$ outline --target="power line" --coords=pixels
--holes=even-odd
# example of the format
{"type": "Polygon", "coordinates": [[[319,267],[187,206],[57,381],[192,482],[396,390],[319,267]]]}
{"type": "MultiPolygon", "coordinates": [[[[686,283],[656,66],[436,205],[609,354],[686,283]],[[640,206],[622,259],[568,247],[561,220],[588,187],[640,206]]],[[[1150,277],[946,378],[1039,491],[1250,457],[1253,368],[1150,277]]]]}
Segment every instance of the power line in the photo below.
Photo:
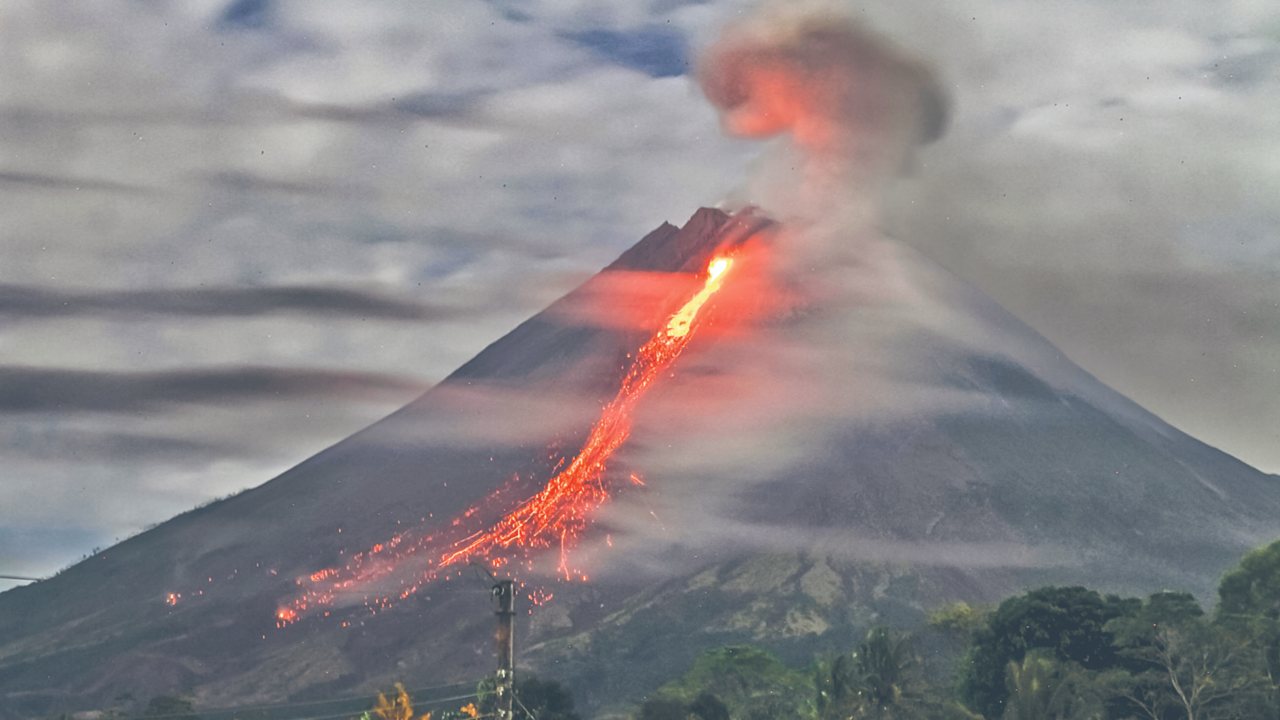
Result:
{"type": "Polygon", "coordinates": [[[537,720],[537,715],[534,713],[523,703],[518,694],[514,694],[513,698],[515,702],[525,713],[531,720],[537,720]]]}
{"type": "MultiPolygon", "coordinates": [[[[352,718],[366,711],[349,711],[344,713],[314,716],[306,716],[289,718],[289,720],[336,720],[339,718],[352,718]]],[[[475,720],[487,720],[496,716],[492,714],[477,715],[475,720]]],[[[457,698],[445,699],[438,702],[446,702],[451,700],[464,699],[468,697],[475,697],[475,694],[470,696],[461,696],[457,698]]]]}
{"type": "MultiPolygon", "coordinates": [[[[335,720],[339,718],[346,718],[350,719],[359,715],[364,711],[350,710],[345,712],[336,714],[315,716],[306,716],[290,718],[290,720],[335,720]]],[[[185,716],[190,717],[197,713],[192,713],[185,716]]]]}
{"type": "MultiPolygon", "coordinates": [[[[334,720],[337,718],[351,718],[355,715],[359,715],[364,712],[372,712],[367,710],[355,710],[331,715],[293,717],[287,719],[289,720],[334,720]]],[[[449,698],[443,698],[433,701],[423,703],[415,708],[415,712],[421,709],[423,705],[434,707],[444,703],[473,698],[479,698],[475,692],[467,695],[462,695],[449,698]]],[[[479,715],[475,720],[495,717],[491,714],[479,715]]]]}
{"type": "MultiPolygon", "coordinates": [[[[339,718],[352,718],[358,715],[365,711],[350,711],[345,713],[330,715],[310,716],[291,718],[288,720],[336,720],[339,718]]],[[[487,714],[479,715],[473,720],[488,720],[496,716],[491,713],[487,714]]]]}
{"type": "Polygon", "coordinates": [[[23,576],[16,575],[0,574],[0,579],[14,580],[29,581],[38,581],[42,579],[40,578],[23,576]]]}
{"type": "MultiPolygon", "coordinates": [[[[135,716],[130,720],[164,720],[170,718],[188,717],[193,714],[203,714],[244,713],[349,702],[354,703],[358,701],[369,702],[376,700],[377,694],[367,696],[353,696],[320,700],[250,706],[234,706],[230,707],[193,709],[189,712],[135,716]]],[[[468,685],[474,685],[474,681],[464,681],[451,684],[405,691],[411,696],[432,691],[462,687],[468,685]]],[[[431,700],[421,701],[427,703],[448,701],[454,698],[446,698],[439,700],[431,700]]]]}
{"type": "Polygon", "coordinates": [[[464,695],[459,695],[457,696],[426,701],[422,701],[422,704],[430,706],[436,706],[448,702],[455,702],[459,700],[470,699],[479,699],[479,694],[474,692],[464,695]]]}
{"type": "MultiPolygon", "coordinates": [[[[236,714],[349,702],[354,703],[358,701],[371,702],[377,699],[377,695],[370,696],[354,696],[321,700],[251,706],[238,706],[218,708],[195,708],[186,712],[132,716],[130,720],[168,720],[174,718],[185,718],[193,715],[236,714]]],[[[475,685],[474,681],[463,681],[450,684],[405,691],[412,697],[418,694],[470,685],[475,685]]],[[[430,704],[477,696],[475,692],[470,694],[447,698],[424,700],[418,700],[425,704],[430,704]]],[[[294,718],[290,720],[305,720],[302,718],[294,718]]]]}

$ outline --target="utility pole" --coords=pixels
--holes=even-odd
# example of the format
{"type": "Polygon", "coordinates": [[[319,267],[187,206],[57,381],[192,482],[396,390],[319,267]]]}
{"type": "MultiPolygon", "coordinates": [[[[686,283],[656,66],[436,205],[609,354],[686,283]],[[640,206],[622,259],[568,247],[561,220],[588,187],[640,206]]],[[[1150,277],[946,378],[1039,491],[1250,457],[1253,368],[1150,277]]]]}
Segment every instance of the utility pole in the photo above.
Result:
{"type": "Polygon", "coordinates": [[[514,680],[514,582],[510,579],[496,581],[491,590],[497,606],[495,613],[497,617],[497,623],[495,635],[498,663],[495,679],[496,705],[496,717],[500,720],[513,720],[514,680]]]}

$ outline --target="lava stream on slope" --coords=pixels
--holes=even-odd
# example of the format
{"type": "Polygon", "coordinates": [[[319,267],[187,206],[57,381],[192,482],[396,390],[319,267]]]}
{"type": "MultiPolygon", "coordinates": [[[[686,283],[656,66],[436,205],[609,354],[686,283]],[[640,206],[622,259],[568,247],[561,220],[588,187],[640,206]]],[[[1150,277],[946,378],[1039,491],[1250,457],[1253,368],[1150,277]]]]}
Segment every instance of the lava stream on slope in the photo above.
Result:
{"type": "Polygon", "coordinates": [[[500,501],[506,487],[459,515],[441,531],[416,538],[405,532],[358,554],[343,567],[322,569],[297,581],[302,591],[277,609],[276,622],[281,628],[318,609],[327,615],[339,596],[372,586],[396,573],[403,561],[415,555],[424,558],[425,566],[413,579],[403,579],[394,593],[370,593],[364,604],[375,612],[408,597],[452,569],[478,561],[494,569],[505,567],[519,554],[527,559],[532,552],[559,545],[559,573],[565,580],[588,578],[570,568],[567,555],[589,525],[591,513],[611,497],[603,475],[609,460],[630,436],[635,405],[680,355],[693,337],[700,311],[721,288],[735,261],[731,255],[718,255],[709,262],[702,286],[634,355],[615,396],[603,408],[578,453],[552,477],[538,493],[523,501],[487,528],[457,537],[482,507],[500,501]]]}

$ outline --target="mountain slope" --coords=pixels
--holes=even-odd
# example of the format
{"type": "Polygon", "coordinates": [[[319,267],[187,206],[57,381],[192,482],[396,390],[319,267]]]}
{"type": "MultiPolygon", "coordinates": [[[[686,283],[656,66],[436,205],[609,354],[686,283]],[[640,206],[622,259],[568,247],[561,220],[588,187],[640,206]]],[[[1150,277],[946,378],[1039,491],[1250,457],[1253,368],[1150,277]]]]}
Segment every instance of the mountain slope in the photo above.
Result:
{"type": "MultiPolygon", "coordinates": [[[[839,644],[872,621],[913,622],[930,606],[949,599],[989,599],[1029,584],[1077,582],[1135,593],[1176,586],[1207,594],[1220,572],[1248,548],[1280,532],[1280,483],[1182,433],[1100,383],[991,301],[894,241],[876,238],[851,263],[808,270],[825,302],[767,315],[754,327],[709,334],[647,398],[614,473],[642,472],[645,487],[618,494],[576,556],[593,577],[589,583],[547,583],[557,597],[519,627],[523,660],[576,686],[589,708],[638,696],[706,646],[748,640],[800,655],[839,644]]],[[[582,439],[600,407],[614,392],[631,353],[688,296],[689,280],[716,248],[777,230],[762,218],[703,209],[681,229],[663,224],[593,279],[500,339],[412,404],[253,490],[184,515],[117,545],[46,581],[0,594],[0,717],[101,706],[126,690],[138,698],[189,691],[207,706],[350,694],[400,679],[415,687],[480,677],[492,669],[485,585],[468,574],[435,583],[391,609],[372,616],[355,597],[339,601],[335,616],[275,629],[276,604],[296,591],[293,578],[333,565],[395,534],[441,525],[496,491],[529,494],[582,439]]]]}

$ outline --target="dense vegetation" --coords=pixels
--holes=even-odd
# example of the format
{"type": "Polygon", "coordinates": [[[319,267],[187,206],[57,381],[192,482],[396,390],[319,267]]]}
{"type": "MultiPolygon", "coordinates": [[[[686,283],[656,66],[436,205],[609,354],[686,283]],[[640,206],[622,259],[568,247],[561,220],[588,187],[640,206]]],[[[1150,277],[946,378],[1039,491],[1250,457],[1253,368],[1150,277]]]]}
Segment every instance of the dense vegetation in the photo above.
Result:
{"type": "MultiPolygon", "coordinates": [[[[876,626],[851,642],[848,653],[814,659],[805,667],[789,666],[763,649],[743,645],[707,651],[682,675],[657,690],[634,713],[635,720],[862,720],[1280,720],[1280,541],[1250,553],[1220,581],[1218,604],[1210,615],[1186,592],[1161,592],[1144,599],[1104,595],[1083,587],[1044,587],[1009,598],[993,608],[980,609],[959,603],[935,611],[927,626],[907,633],[876,626]]],[[[520,720],[581,720],[564,686],[525,675],[516,686],[520,720]]],[[[195,720],[199,713],[185,700],[157,697],[139,714],[117,713],[114,717],[195,720]]],[[[403,689],[382,698],[365,717],[380,720],[420,720],[403,689]]],[[[433,713],[433,720],[492,717],[492,687],[481,682],[475,703],[433,713]]]]}
{"type": "Polygon", "coordinates": [[[935,612],[928,626],[906,634],[875,626],[849,653],[815,660],[806,669],[790,668],[762,650],[749,647],[724,648],[705,653],[684,676],[664,686],[637,710],[638,720],[762,720],[782,717],[821,720],[883,719],[1094,720],[1160,720],[1280,720],[1280,546],[1280,541],[1251,553],[1221,581],[1217,606],[1210,616],[1189,593],[1161,592],[1144,599],[1105,596],[1083,587],[1045,587],[1009,598],[987,611],[957,604],[935,612]],[[925,672],[919,647],[929,647],[952,672],[925,672]]]}

